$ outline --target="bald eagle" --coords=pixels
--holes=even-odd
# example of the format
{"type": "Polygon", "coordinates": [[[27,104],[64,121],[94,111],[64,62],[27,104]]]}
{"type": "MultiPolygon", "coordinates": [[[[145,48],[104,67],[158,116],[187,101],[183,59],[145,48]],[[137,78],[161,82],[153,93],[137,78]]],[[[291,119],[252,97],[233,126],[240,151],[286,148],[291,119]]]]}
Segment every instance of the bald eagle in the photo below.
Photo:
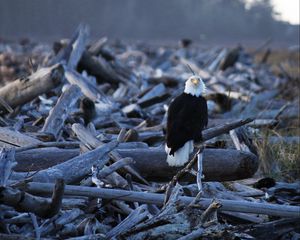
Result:
{"type": "Polygon", "coordinates": [[[183,166],[189,159],[189,155],[193,150],[194,146],[194,142],[200,142],[202,139],[202,130],[207,126],[208,120],[207,102],[203,95],[205,92],[206,88],[204,83],[200,77],[193,75],[186,82],[184,92],[173,100],[170,105],[168,111],[166,135],[166,143],[165,148],[167,155],[167,163],[171,166],[183,166]]]}

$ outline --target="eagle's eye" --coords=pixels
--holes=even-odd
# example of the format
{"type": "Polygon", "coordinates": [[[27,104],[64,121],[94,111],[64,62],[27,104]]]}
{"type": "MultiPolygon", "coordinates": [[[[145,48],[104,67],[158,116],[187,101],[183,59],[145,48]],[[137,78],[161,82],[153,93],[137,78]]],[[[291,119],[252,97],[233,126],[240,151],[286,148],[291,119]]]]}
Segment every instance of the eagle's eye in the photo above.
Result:
{"type": "Polygon", "coordinates": [[[199,83],[199,79],[197,78],[192,78],[191,80],[193,84],[197,85],[199,83]]]}

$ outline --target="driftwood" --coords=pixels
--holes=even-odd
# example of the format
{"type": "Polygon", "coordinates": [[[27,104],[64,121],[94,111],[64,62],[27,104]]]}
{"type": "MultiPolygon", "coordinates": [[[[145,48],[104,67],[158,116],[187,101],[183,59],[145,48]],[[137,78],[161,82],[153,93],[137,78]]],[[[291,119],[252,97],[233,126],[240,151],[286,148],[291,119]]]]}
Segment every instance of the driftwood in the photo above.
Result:
{"type": "Polygon", "coordinates": [[[40,141],[27,135],[21,133],[17,131],[14,131],[8,128],[6,128],[0,127],[0,146],[3,147],[20,147],[29,145],[38,144],[42,142],[40,141]]]}
{"type": "Polygon", "coordinates": [[[141,98],[139,99],[137,103],[142,107],[147,107],[159,102],[160,102],[168,98],[170,94],[166,93],[166,89],[164,85],[164,84],[161,83],[154,87],[141,98]]]}
{"type": "Polygon", "coordinates": [[[129,79],[124,78],[124,77],[117,72],[113,67],[112,63],[108,62],[101,56],[96,57],[91,55],[88,51],[84,52],[81,59],[79,63],[79,68],[85,69],[88,73],[96,77],[99,83],[100,82],[108,82],[114,84],[122,83],[129,84],[130,84],[129,79]]]}
{"type": "Polygon", "coordinates": [[[285,143],[291,150],[300,138],[276,135],[285,127],[293,127],[299,116],[299,104],[289,86],[295,78],[288,68],[289,63],[279,64],[277,77],[267,63],[253,65],[253,58],[241,45],[233,49],[221,48],[193,48],[185,39],[183,46],[152,46],[142,43],[128,45],[118,41],[108,41],[106,36],[90,46],[88,40],[88,26],[80,25],[71,39],[57,41],[53,47],[55,57],[46,46],[22,40],[21,46],[1,41],[0,66],[0,111],[0,146],[10,149],[0,149],[0,238],[11,239],[49,238],[72,239],[184,239],[289,238],[297,238],[299,211],[299,184],[278,182],[273,179],[263,179],[252,185],[257,179],[237,180],[252,177],[258,168],[258,158],[266,145],[272,144],[287,151],[288,160],[296,155],[285,149],[285,143]],[[166,163],[165,142],[165,130],[168,106],[174,98],[183,92],[184,82],[191,74],[186,65],[190,66],[203,80],[206,86],[209,115],[209,126],[203,132],[203,152],[197,156],[196,151],[190,155],[191,162],[181,168],[171,167],[166,163]],[[9,81],[33,71],[39,70],[27,78],[8,83],[5,73],[14,72],[9,81]],[[68,184],[64,192],[63,183],[53,192],[54,182],[60,178],[68,184]],[[223,184],[215,181],[234,180],[223,184]],[[245,117],[256,117],[252,119],[237,120],[245,117]],[[81,91],[84,96],[77,102],[81,91]],[[205,176],[203,182],[201,171],[205,176]],[[274,215],[278,220],[272,221],[274,215]]]}
{"type": "Polygon", "coordinates": [[[104,103],[111,104],[112,104],[110,99],[105,95],[104,95],[102,91],[98,89],[92,84],[86,78],[75,71],[71,70],[66,70],[66,71],[65,75],[67,80],[70,84],[74,84],[78,86],[81,90],[84,95],[90,99],[94,101],[98,100],[104,103]]]}
{"type": "Polygon", "coordinates": [[[53,147],[47,147],[45,148],[41,148],[24,151],[20,152],[16,151],[16,158],[17,164],[13,171],[21,172],[36,171],[46,169],[55,165],[62,163],[75,157],[80,154],[80,149],[61,149],[53,147]]]}
{"type": "Polygon", "coordinates": [[[46,93],[52,89],[58,86],[62,81],[64,73],[63,67],[60,65],[55,65],[48,68],[42,68],[27,78],[23,79],[19,79],[12,82],[1,88],[0,89],[0,97],[6,101],[11,107],[15,107],[26,103],[30,101],[41,94],[46,93]]]}
{"type": "Polygon", "coordinates": [[[146,205],[142,205],[129,214],[127,218],[118,225],[109,231],[106,235],[107,238],[110,238],[115,237],[122,233],[126,232],[126,231],[134,226],[146,218],[149,213],[146,205]]]}
{"type": "Polygon", "coordinates": [[[75,69],[85,49],[87,42],[89,33],[89,29],[87,25],[80,24],[74,34],[72,38],[69,42],[66,47],[62,48],[57,55],[48,62],[49,67],[50,66],[57,63],[63,63],[67,65],[69,69],[75,69]]]}
{"type": "MultiPolygon", "coordinates": [[[[229,181],[235,179],[243,179],[252,176],[256,171],[258,167],[258,158],[253,154],[239,151],[222,149],[205,149],[203,153],[203,173],[205,176],[204,181],[229,181]]],[[[171,179],[177,172],[181,168],[175,167],[170,167],[166,161],[166,154],[163,148],[151,148],[147,149],[127,150],[116,150],[123,157],[130,157],[136,161],[133,165],[140,173],[144,177],[148,180],[167,181],[171,179]]],[[[186,180],[193,181],[194,177],[190,175],[183,179],[186,180]]],[[[196,164],[193,168],[197,169],[196,164]]]]}
{"type": "MultiPolygon", "coordinates": [[[[204,149],[203,166],[203,173],[205,176],[204,181],[221,181],[241,179],[249,177],[256,171],[258,163],[257,157],[251,153],[241,152],[236,150],[216,149],[204,149]]],[[[166,154],[163,148],[158,148],[120,149],[119,147],[115,150],[122,158],[129,157],[136,161],[131,166],[139,172],[139,174],[148,180],[154,179],[157,181],[169,181],[177,172],[181,168],[169,167],[166,161],[166,154]]],[[[71,159],[79,154],[79,149],[69,149],[43,148],[45,149],[30,150],[18,153],[16,153],[16,159],[17,163],[16,170],[21,171],[25,171],[27,170],[34,171],[48,168],[71,159]]],[[[192,175],[188,175],[183,180],[194,181],[194,177],[192,175]]],[[[195,164],[195,169],[197,169],[195,164]]]]}
{"type": "MultiPolygon", "coordinates": [[[[78,138],[85,144],[91,147],[91,148],[95,148],[102,145],[103,143],[95,137],[93,135],[91,132],[86,130],[82,125],[78,124],[74,124],[72,127],[73,131],[77,134],[78,138]]],[[[129,166],[128,167],[127,165],[126,170],[138,179],[147,184],[149,183],[137,172],[137,171],[133,169],[129,166]]],[[[118,153],[114,152],[116,151],[111,151],[110,155],[114,157],[111,157],[116,161],[120,160],[121,157],[119,157],[118,153]]],[[[123,140],[120,138],[125,138],[126,131],[122,131],[122,128],[121,130],[117,140],[119,142],[123,140]]]]}
{"type": "MultiPolygon", "coordinates": [[[[231,150],[212,150],[208,149],[204,151],[203,170],[204,175],[206,176],[205,181],[214,180],[221,180],[221,181],[238,179],[252,176],[257,169],[258,165],[257,157],[253,154],[231,150]]],[[[164,181],[169,181],[176,173],[181,168],[171,167],[166,163],[166,154],[164,150],[160,148],[144,148],[140,149],[118,149],[117,151],[121,157],[131,157],[135,162],[132,166],[140,173],[136,175],[135,171],[131,171],[130,173],[139,178],[142,176],[148,180],[153,179],[164,181]]],[[[215,127],[216,128],[205,130],[203,133],[203,140],[206,140],[218,135],[226,132],[233,128],[240,126],[252,120],[250,119],[246,120],[241,120],[231,123],[215,127]]],[[[81,140],[93,149],[103,144],[97,139],[88,131],[82,126],[78,124],[74,124],[73,129],[81,140]]],[[[65,170],[69,172],[77,171],[77,165],[71,166],[71,168],[62,168],[60,175],[64,175],[66,183],[70,174],[65,174],[65,170]]],[[[192,181],[194,177],[190,175],[185,180],[192,181]]],[[[49,174],[53,175],[53,170],[44,170],[44,172],[50,171],[49,174]]],[[[18,158],[21,154],[17,156],[17,162],[23,162],[18,158]]],[[[88,168],[84,168],[85,174],[88,168]]],[[[57,161],[62,161],[60,157],[57,161]]],[[[76,150],[72,150],[75,154],[76,150]]],[[[72,163],[72,160],[67,161],[72,163]]],[[[67,150],[71,153],[71,150],[67,150]]]]}
{"type": "Polygon", "coordinates": [[[68,116],[69,113],[71,109],[76,102],[79,98],[81,94],[79,87],[75,85],[71,85],[65,92],[63,92],[53,109],[49,112],[49,116],[46,118],[45,123],[42,129],[42,132],[50,133],[51,134],[56,138],[64,124],[64,122],[68,116]]]}
{"type": "Polygon", "coordinates": [[[12,170],[16,164],[15,159],[15,151],[11,149],[0,149],[0,186],[6,186],[12,170]]]}
{"type": "MultiPolygon", "coordinates": [[[[99,148],[81,155],[47,169],[40,171],[32,177],[34,181],[49,182],[54,182],[58,178],[64,179],[67,184],[74,182],[79,181],[87,174],[88,174],[93,164],[105,164],[109,160],[106,156],[112,149],[116,147],[117,143],[116,142],[112,142],[99,147],[99,148]]],[[[24,178],[28,174],[22,173],[15,173],[12,175],[12,179],[15,178],[20,179],[24,178]]]]}
{"type": "Polygon", "coordinates": [[[30,212],[34,213],[39,216],[45,218],[49,218],[57,214],[61,206],[61,203],[64,192],[64,182],[61,180],[57,180],[55,184],[51,201],[43,198],[34,196],[32,195],[14,188],[1,186],[0,189],[0,202],[9,206],[13,206],[17,211],[24,212],[30,212]]]}
{"type": "MultiPolygon", "coordinates": [[[[92,196],[107,199],[116,199],[135,202],[134,201],[142,203],[147,203],[159,205],[162,205],[164,201],[164,194],[160,194],[140,192],[127,191],[123,190],[107,189],[103,189],[88,187],[73,186],[69,186],[65,186],[65,195],[92,196]]],[[[299,217],[299,213],[300,207],[294,206],[287,206],[275,204],[261,203],[250,202],[246,201],[224,200],[218,199],[221,205],[220,210],[238,212],[253,213],[270,215],[274,216],[289,217],[299,217]]],[[[25,189],[31,193],[50,193],[52,190],[53,184],[47,183],[40,183],[30,182],[32,183],[27,183],[25,189]]],[[[211,199],[200,199],[198,203],[200,209],[205,209],[211,204],[211,199]]],[[[178,197],[183,203],[188,204],[192,202],[195,198],[182,196],[184,197],[178,197]]]]}

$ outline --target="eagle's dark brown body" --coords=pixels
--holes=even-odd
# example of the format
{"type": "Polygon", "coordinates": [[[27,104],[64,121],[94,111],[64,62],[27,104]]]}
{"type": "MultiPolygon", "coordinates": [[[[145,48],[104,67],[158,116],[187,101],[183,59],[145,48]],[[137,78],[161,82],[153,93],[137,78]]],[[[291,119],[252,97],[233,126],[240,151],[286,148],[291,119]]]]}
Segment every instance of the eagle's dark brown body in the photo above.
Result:
{"type": "Polygon", "coordinates": [[[194,142],[198,142],[202,140],[202,130],[207,126],[208,120],[207,102],[205,98],[201,96],[197,97],[183,92],[180,96],[176,97],[170,105],[168,110],[168,114],[166,136],[166,141],[167,147],[172,150],[168,154],[173,155],[178,149],[182,148],[187,141],[193,140],[194,142]]]}

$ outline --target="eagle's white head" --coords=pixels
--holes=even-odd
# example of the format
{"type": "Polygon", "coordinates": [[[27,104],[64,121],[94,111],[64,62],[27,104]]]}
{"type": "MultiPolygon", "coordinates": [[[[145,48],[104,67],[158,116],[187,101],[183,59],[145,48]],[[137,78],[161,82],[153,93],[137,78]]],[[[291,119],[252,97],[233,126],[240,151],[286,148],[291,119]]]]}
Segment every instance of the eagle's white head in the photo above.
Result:
{"type": "Polygon", "coordinates": [[[197,97],[201,96],[205,93],[206,89],[206,87],[203,81],[200,76],[194,75],[190,77],[189,78],[186,82],[185,85],[184,93],[189,94],[190,94],[197,97]]]}

